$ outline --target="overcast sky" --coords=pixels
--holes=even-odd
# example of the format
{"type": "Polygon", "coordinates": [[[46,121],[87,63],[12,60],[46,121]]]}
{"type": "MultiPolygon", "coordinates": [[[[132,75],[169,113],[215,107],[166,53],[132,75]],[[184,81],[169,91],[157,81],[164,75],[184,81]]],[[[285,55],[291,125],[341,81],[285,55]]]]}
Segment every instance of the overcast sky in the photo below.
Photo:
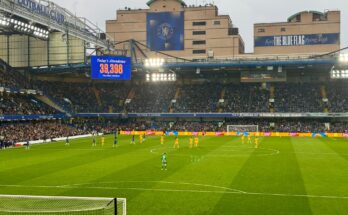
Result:
{"type": "MultiPolygon", "coordinates": [[[[326,10],[341,10],[341,47],[348,47],[348,0],[276,0],[241,0],[237,1],[233,0],[216,0],[212,1],[204,0],[186,0],[186,5],[203,5],[206,3],[215,3],[219,9],[219,13],[224,15],[229,14],[234,25],[240,29],[240,33],[245,41],[246,48],[246,52],[253,52],[253,24],[263,22],[279,22],[286,21],[288,17],[298,12],[306,10],[314,10],[322,12],[326,10]]],[[[116,18],[116,9],[124,9],[125,7],[136,8],[147,8],[146,4],[147,0],[51,0],[59,5],[66,8],[72,12],[74,12],[79,16],[88,18],[92,22],[97,24],[100,28],[105,29],[105,20],[114,19],[116,18]]]]}

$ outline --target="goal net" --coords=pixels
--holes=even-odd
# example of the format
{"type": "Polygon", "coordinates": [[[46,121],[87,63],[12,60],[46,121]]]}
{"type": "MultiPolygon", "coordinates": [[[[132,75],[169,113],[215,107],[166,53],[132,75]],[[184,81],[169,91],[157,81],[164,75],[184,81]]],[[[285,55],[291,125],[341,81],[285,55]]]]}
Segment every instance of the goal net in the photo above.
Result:
{"type": "Polygon", "coordinates": [[[101,215],[126,215],[126,199],[122,198],[101,198],[79,197],[66,197],[44,196],[28,196],[6,195],[0,195],[0,215],[20,215],[18,214],[32,215],[36,214],[37,215],[43,214],[54,215],[71,215],[69,214],[76,215],[101,215]]]}
{"type": "Polygon", "coordinates": [[[227,125],[227,132],[259,132],[259,126],[257,125],[227,125]]]}

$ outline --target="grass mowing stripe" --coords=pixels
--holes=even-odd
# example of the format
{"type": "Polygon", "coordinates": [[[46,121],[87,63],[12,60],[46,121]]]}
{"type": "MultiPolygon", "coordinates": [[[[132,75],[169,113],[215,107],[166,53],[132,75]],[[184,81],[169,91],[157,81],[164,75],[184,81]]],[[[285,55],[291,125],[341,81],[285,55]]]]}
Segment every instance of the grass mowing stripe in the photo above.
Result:
{"type": "Polygon", "coordinates": [[[344,196],[348,196],[348,189],[346,185],[346,179],[348,176],[347,160],[339,154],[335,153],[330,146],[326,144],[327,139],[313,138],[308,138],[301,142],[297,142],[297,141],[293,143],[296,151],[304,151],[308,148],[315,148],[317,154],[296,154],[307,189],[307,194],[318,195],[344,196]]]}
{"type": "MultiPolygon", "coordinates": [[[[141,183],[135,184],[129,184],[129,183],[109,185],[109,186],[124,187],[139,187],[145,190],[136,190],[138,189],[130,190],[90,190],[90,192],[101,195],[121,196],[127,198],[130,209],[129,213],[134,214],[139,214],[147,207],[153,205],[153,202],[149,201],[159,194],[150,190],[154,189],[159,183],[147,183],[147,181],[161,181],[165,180],[172,175],[175,174],[183,168],[190,164],[190,157],[171,157],[171,154],[186,153],[188,142],[188,137],[180,138],[181,146],[180,150],[169,153],[169,166],[168,171],[161,171],[160,166],[160,155],[152,155],[152,159],[146,160],[139,164],[126,169],[122,171],[113,172],[108,176],[95,180],[95,184],[98,185],[98,182],[107,181],[141,181],[141,183]],[[151,196],[149,199],[139,198],[144,192],[151,196]]],[[[170,138],[166,145],[170,151],[171,150],[174,139],[170,138]]],[[[205,141],[209,141],[212,137],[206,137],[204,141],[201,141],[201,147],[205,141]]],[[[215,148],[222,146],[219,144],[214,144],[210,147],[215,148]]],[[[202,156],[210,151],[202,150],[202,156]]],[[[166,199],[157,199],[160,201],[166,199]]],[[[92,182],[89,186],[93,186],[92,182]]],[[[69,194],[69,190],[66,194],[69,194]]]]}
{"type": "MultiPolygon", "coordinates": [[[[131,211],[132,214],[142,214],[142,211],[147,211],[152,210],[156,213],[164,214],[187,214],[191,210],[182,206],[190,202],[192,209],[197,213],[203,213],[209,209],[211,204],[215,204],[216,198],[223,194],[200,193],[194,191],[202,189],[206,191],[207,187],[194,187],[194,184],[203,181],[203,184],[208,184],[213,181],[203,179],[209,179],[209,175],[213,176],[215,172],[210,172],[211,168],[203,163],[214,162],[214,157],[213,159],[208,155],[222,148],[229,139],[224,138],[221,144],[222,137],[218,139],[221,141],[216,142],[216,138],[206,137],[200,143],[201,149],[194,150],[186,148],[181,151],[177,152],[177,154],[182,154],[189,155],[186,157],[175,157],[175,159],[186,160],[186,165],[164,178],[161,178],[162,181],[170,181],[177,182],[168,187],[168,184],[158,183],[153,183],[153,186],[149,190],[142,192],[135,198],[130,200],[132,205],[137,205],[137,210],[131,211]],[[182,192],[176,192],[172,195],[165,192],[156,193],[156,190],[170,191],[182,190],[182,192]],[[191,153],[200,158],[200,160],[192,160],[189,156],[191,153]],[[175,202],[175,206],[166,204],[166,201],[175,202]],[[203,199],[206,204],[204,205],[201,204],[203,199]],[[156,201],[151,201],[152,199],[156,199],[156,201]],[[204,150],[204,148],[208,148],[208,150],[204,150]]],[[[187,137],[186,140],[188,142],[187,137]]]]}
{"type": "MultiPolygon", "coordinates": [[[[308,155],[297,154],[298,159],[308,194],[317,195],[342,196],[348,196],[348,189],[346,185],[347,184],[348,172],[347,161],[344,155],[347,149],[345,149],[341,139],[336,140],[319,138],[306,138],[301,141],[294,141],[294,144],[296,151],[308,151],[310,148],[320,154],[306,154],[308,155]]],[[[335,199],[325,198],[327,199],[310,198],[310,202],[313,214],[345,214],[348,210],[348,199],[339,198],[335,199]]]]}
{"type": "MultiPolygon", "coordinates": [[[[15,148],[11,148],[4,150],[0,150],[0,159],[1,163],[0,164],[4,166],[4,168],[1,168],[2,171],[6,169],[7,166],[11,168],[15,167],[19,167],[28,165],[28,160],[30,160],[30,166],[36,163],[40,163],[50,161],[55,159],[58,157],[70,156],[67,154],[70,152],[67,147],[62,147],[66,143],[60,142],[54,142],[56,143],[51,143],[35,145],[32,145],[30,150],[28,150],[24,147],[15,148]],[[58,147],[62,150],[53,151],[49,153],[40,153],[40,159],[35,159],[38,155],[38,149],[40,150],[44,148],[48,148],[48,147],[52,148],[53,147],[58,147]],[[64,151],[64,153],[60,152],[64,151]]],[[[81,140],[81,143],[87,143],[87,140],[81,140]]]]}
{"type": "MultiPolygon", "coordinates": [[[[25,182],[29,185],[33,185],[33,182],[41,184],[52,184],[50,183],[61,184],[65,182],[63,181],[69,179],[65,183],[70,183],[71,179],[80,181],[82,179],[79,171],[76,171],[77,175],[75,176],[64,175],[64,171],[75,168],[81,165],[88,165],[92,159],[90,158],[94,154],[99,154],[100,157],[105,157],[105,153],[109,154],[113,157],[117,156],[119,153],[126,155],[132,150],[136,154],[138,150],[142,150],[142,148],[137,148],[129,144],[130,137],[121,136],[119,140],[121,147],[118,146],[116,154],[113,154],[113,149],[110,143],[110,150],[96,151],[80,151],[74,150],[73,152],[76,156],[69,156],[69,159],[60,159],[59,162],[55,161],[52,165],[56,165],[57,168],[50,168],[53,166],[38,165],[28,166],[24,168],[20,168],[13,170],[14,174],[3,174],[8,177],[0,177],[8,179],[7,183],[1,182],[1,184],[18,184],[21,182],[25,182]],[[41,175],[33,177],[32,179],[37,179],[37,182],[31,180],[26,176],[37,173],[41,175]],[[28,175],[27,174],[28,171],[32,171],[28,175]],[[58,176],[49,178],[53,175],[58,176]],[[42,174],[43,171],[46,174],[42,174]],[[26,177],[27,181],[24,180],[26,177]]],[[[20,187],[19,188],[11,187],[3,188],[2,193],[14,194],[19,191],[21,194],[36,195],[58,195],[60,192],[52,191],[58,188],[42,188],[38,189],[34,187],[26,187],[28,188],[20,187]]],[[[66,149],[63,151],[68,151],[63,142],[57,144],[39,145],[38,148],[44,147],[45,148],[59,148],[66,149]]],[[[91,146],[92,139],[90,139],[86,145],[86,141],[82,141],[82,146],[88,148],[92,147],[91,146]]],[[[36,159],[40,160],[41,151],[32,150],[31,153],[36,153],[37,157],[36,159]]],[[[93,178],[99,175],[87,174],[88,179],[93,178]]],[[[81,144],[75,144],[71,147],[77,146],[81,148],[81,144]]],[[[46,151],[44,152],[50,154],[55,151],[46,151]]],[[[148,149],[145,153],[149,154],[148,149]]],[[[83,174],[87,173],[82,171],[83,174]]]]}
{"type": "MultiPolygon", "coordinates": [[[[91,152],[86,152],[80,153],[76,152],[76,153],[71,154],[67,157],[57,159],[57,158],[48,162],[41,162],[30,165],[30,159],[27,164],[27,165],[15,168],[0,172],[0,183],[5,184],[18,184],[26,180],[33,179],[31,178],[39,177],[45,174],[49,174],[60,170],[63,168],[71,168],[72,166],[79,165],[80,161],[75,158],[78,156],[87,156],[91,154],[91,152]]],[[[40,155],[41,154],[37,153],[37,158],[35,159],[40,159],[40,155]]]]}
{"type": "MultiPolygon", "coordinates": [[[[28,158],[28,161],[22,166],[4,171],[0,171],[0,176],[6,176],[11,175],[11,177],[0,177],[0,182],[3,184],[13,183],[18,184],[27,180],[31,180],[37,178],[64,170],[73,168],[80,165],[85,165],[89,163],[94,162],[99,159],[114,156],[114,152],[111,150],[100,153],[93,151],[81,151],[75,150],[72,152],[66,147],[62,144],[56,143],[55,144],[41,145],[35,146],[34,150],[29,150],[25,153],[35,154],[37,159],[34,159],[34,164],[30,164],[33,159],[28,158]],[[59,157],[51,156],[56,159],[48,161],[42,161],[40,156],[42,152],[39,150],[35,150],[35,148],[40,148],[40,146],[45,148],[54,147],[60,147],[64,149],[59,157]],[[65,157],[66,152],[70,152],[69,156],[65,157]],[[6,180],[11,179],[11,182],[6,180]],[[38,159],[41,162],[37,162],[38,159]]],[[[82,140],[82,145],[88,148],[92,146],[83,141],[82,140]]],[[[45,153],[51,154],[51,151],[45,151],[45,153]]],[[[125,150],[124,153],[128,153],[125,150]]],[[[46,183],[50,183],[48,180],[46,183]]]]}
{"type": "Polygon", "coordinates": [[[341,139],[337,139],[334,141],[330,141],[330,139],[323,139],[322,141],[336,153],[343,158],[348,161],[348,147],[347,149],[348,143],[348,139],[346,138],[339,138],[341,139]]]}
{"type": "Polygon", "coordinates": [[[128,153],[120,152],[119,148],[109,148],[102,151],[104,152],[97,152],[105,154],[106,152],[111,153],[111,156],[104,156],[99,159],[92,162],[85,163],[81,163],[81,165],[75,166],[72,168],[64,169],[42,177],[37,179],[36,181],[32,181],[31,183],[37,183],[43,180],[51,182],[57,182],[54,184],[61,184],[60,181],[65,181],[65,185],[77,184],[83,181],[87,181],[91,179],[91,175],[101,177],[106,175],[104,174],[109,174],[110,170],[116,171],[120,171],[124,169],[130,168],[131,166],[136,165],[144,159],[148,159],[152,156],[149,152],[149,146],[142,146],[143,148],[133,148],[133,145],[131,151],[128,151],[128,153]],[[139,156],[142,152],[144,154],[139,156]],[[134,157],[131,160],[130,157],[134,157]],[[129,162],[124,162],[126,160],[129,162]]]}
{"type": "Polygon", "coordinates": [[[0,161],[5,161],[9,168],[13,168],[13,173],[7,169],[0,169],[0,173],[1,181],[25,186],[13,187],[0,186],[1,193],[19,194],[85,196],[128,197],[128,214],[159,214],[163,215],[172,214],[306,214],[346,214],[348,210],[346,200],[340,199],[339,195],[315,195],[307,190],[313,191],[317,183],[309,184],[314,179],[332,185],[318,188],[324,194],[330,188],[335,194],[335,189],[346,190],[340,177],[347,178],[343,172],[347,172],[346,161],[326,144],[332,144],[343,154],[348,152],[348,147],[346,139],[282,138],[261,138],[261,148],[255,150],[252,145],[242,145],[239,138],[225,137],[205,137],[201,140],[199,149],[188,150],[188,137],[180,137],[181,150],[172,150],[174,137],[166,137],[166,146],[160,146],[160,137],[149,137],[143,145],[129,145],[131,136],[119,136],[119,148],[112,149],[112,136],[106,136],[106,145],[102,148],[99,141],[97,147],[92,149],[92,138],[71,141],[71,145],[68,149],[64,146],[64,142],[34,146],[32,150],[26,151],[19,149],[0,152],[0,161]],[[165,150],[169,153],[169,168],[167,172],[159,170],[161,165],[160,157],[165,150]],[[24,161],[15,154],[23,152],[27,154],[25,166],[34,166],[30,169],[20,168],[16,160],[24,161]],[[38,166],[35,162],[47,159],[49,155],[58,160],[57,164],[50,163],[46,165],[38,166]],[[20,181],[26,173],[17,173],[17,171],[26,171],[30,177],[28,181],[20,181]],[[64,187],[46,187],[40,185],[58,185],[68,185],[64,187]],[[6,157],[11,158],[11,154],[18,158],[11,161],[6,162],[6,157]],[[53,172],[46,169],[53,165],[53,172]],[[76,155],[73,159],[70,155],[76,155]],[[149,152],[154,148],[153,153],[149,152]],[[332,167],[328,165],[332,162],[332,167]]]}
{"type": "MultiPolygon", "coordinates": [[[[123,144],[127,147],[120,147],[114,150],[117,150],[113,157],[110,157],[110,159],[114,158],[116,159],[120,157],[118,153],[120,149],[124,149],[129,153],[123,153],[122,152],[123,156],[120,161],[114,165],[115,168],[118,164],[122,164],[122,168],[132,168],[131,164],[130,159],[135,159],[136,162],[143,162],[143,159],[138,159],[144,156],[142,155],[146,155],[145,157],[153,157],[150,152],[150,148],[157,144],[149,142],[150,144],[145,143],[141,145],[130,145],[128,142],[123,144]],[[131,154],[140,154],[137,156],[128,156],[131,154]]],[[[79,175],[81,171],[84,172],[84,171],[78,168],[89,166],[87,165],[83,166],[77,166],[73,168],[70,168],[70,170],[73,169],[76,173],[68,176],[79,181],[87,182],[96,179],[95,177],[101,175],[91,173],[86,176],[82,175],[79,175]]],[[[42,177],[37,180],[46,179],[44,180],[51,183],[57,179],[55,178],[48,178],[42,177]]],[[[119,170],[113,171],[112,167],[105,171],[105,173],[110,174],[110,172],[116,172],[111,175],[117,174],[119,170]]],[[[67,180],[66,178],[62,178],[62,174],[67,170],[57,171],[57,174],[61,176],[59,179],[67,180]]],[[[111,152],[112,148],[110,150],[96,151],[93,153],[106,153],[111,152]]],[[[124,170],[120,169],[126,173],[130,170],[124,170]]],[[[131,137],[123,137],[128,139],[131,137]]],[[[69,181],[65,184],[71,183],[69,181]]],[[[118,175],[124,175],[122,173],[118,175]]],[[[63,182],[60,180],[60,184],[63,182]]],[[[79,160],[78,156],[76,159],[79,160]]],[[[152,164],[148,166],[153,166],[152,164]]],[[[157,158],[159,162],[159,158],[157,158]]],[[[93,165],[94,163],[90,163],[93,165]]],[[[74,190],[76,191],[76,187],[74,190]]],[[[124,142],[126,141],[121,141],[124,142]]],[[[92,153],[94,152],[89,152],[92,153]]],[[[113,196],[115,195],[110,195],[113,196]]]]}
{"type": "MultiPolygon", "coordinates": [[[[170,188],[175,189],[182,189],[183,191],[172,195],[164,193],[154,193],[150,191],[144,192],[136,198],[139,203],[144,199],[151,199],[159,195],[166,198],[161,198],[149,205],[144,205],[143,211],[150,210],[152,206],[156,212],[167,211],[165,213],[190,214],[190,211],[185,207],[180,206],[189,203],[192,210],[197,214],[209,214],[225,192],[239,192],[239,191],[227,188],[228,186],[235,175],[247,159],[251,152],[247,152],[244,157],[236,160],[232,157],[224,157],[219,159],[209,156],[211,154],[218,154],[224,151],[228,146],[238,146],[243,147],[242,144],[238,145],[238,139],[233,137],[226,137],[222,138],[219,138],[220,141],[215,143],[221,146],[209,151],[209,153],[205,154],[201,160],[197,162],[192,162],[166,179],[168,181],[175,181],[178,183],[170,188]],[[175,202],[175,212],[170,205],[165,204],[166,201],[175,202]],[[197,193],[184,192],[184,188],[188,189],[192,189],[197,193]],[[183,182],[187,182],[191,186],[186,187],[181,184],[183,182]],[[197,183],[202,185],[199,186],[193,186],[197,183]],[[214,185],[219,185],[219,187],[214,187],[214,185]],[[205,201],[205,205],[201,203],[205,201]],[[206,194],[205,191],[209,191],[206,194]]],[[[159,183],[153,189],[162,189],[166,187],[159,183]]],[[[227,153],[232,153],[228,151],[227,153]]]]}
{"type": "MultiPolygon", "coordinates": [[[[257,192],[264,193],[306,194],[300,170],[295,155],[291,153],[285,156],[277,155],[265,157],[256,156],[258,152],[258,148],[254,151],[232,182],[230,187],[253,193],[257,192]]],[[[286,196],[281,197],[277,196],[256,196],[239,194],[235,195],[231,195],[225,194],[212,212],[211,214],[226,214],[227,210],[231,214],[311,214],[311,209],[307,197],[297,198],[286,196]]],[[[262,138],[261,147],[273,148],[277,147],[280,151],[293,152],[294,150],[291,142],[291,138],[262,138]]]]}

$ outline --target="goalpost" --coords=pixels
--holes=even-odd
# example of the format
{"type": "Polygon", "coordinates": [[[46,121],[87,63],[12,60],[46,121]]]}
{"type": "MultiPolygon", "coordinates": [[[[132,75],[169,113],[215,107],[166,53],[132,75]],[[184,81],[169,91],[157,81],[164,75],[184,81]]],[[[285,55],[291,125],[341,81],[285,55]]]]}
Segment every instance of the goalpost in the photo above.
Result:
{"type": "Polygon", "coordinates": [[[38,196],[0,195],[0,215],[9,215],[18,214],[32,215],[36,214],[59,215],[63,214],[66,215],[81,215],[126,215],[126,198],[103,198],[81,197],[70,197],[48,196],[38,196]]]}
{"type": "Polygon", "coordinates": [[[259,126],[257,125],[227,125],[227,132],[259,132],[259,126]]]}

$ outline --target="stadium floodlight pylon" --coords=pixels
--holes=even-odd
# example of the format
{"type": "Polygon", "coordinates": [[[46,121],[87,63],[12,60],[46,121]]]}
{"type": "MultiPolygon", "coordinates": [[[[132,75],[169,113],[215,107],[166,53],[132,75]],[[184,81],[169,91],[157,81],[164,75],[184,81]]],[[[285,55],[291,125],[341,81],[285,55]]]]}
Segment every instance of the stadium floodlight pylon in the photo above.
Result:
{"type": "Polygon", "coordinates": [[[81,215],[79,214],[88,215],[100,215],[98,214],[107,215],[126,215],[126,198],[105,198],[83,197],[72,197],[50,196],[36,196],[14,195],[0,195],[0,215],[24,214],[26,215],[43,214],[52,215],[50,214],[58,215],[62,214],[67,215],[81,215]]]}
{"type": "Polygon", "coordinates": [[[258,134],[259,130],[259,126],[257,125],[227,125],[227,132],[257,132],[258,134]]]}

